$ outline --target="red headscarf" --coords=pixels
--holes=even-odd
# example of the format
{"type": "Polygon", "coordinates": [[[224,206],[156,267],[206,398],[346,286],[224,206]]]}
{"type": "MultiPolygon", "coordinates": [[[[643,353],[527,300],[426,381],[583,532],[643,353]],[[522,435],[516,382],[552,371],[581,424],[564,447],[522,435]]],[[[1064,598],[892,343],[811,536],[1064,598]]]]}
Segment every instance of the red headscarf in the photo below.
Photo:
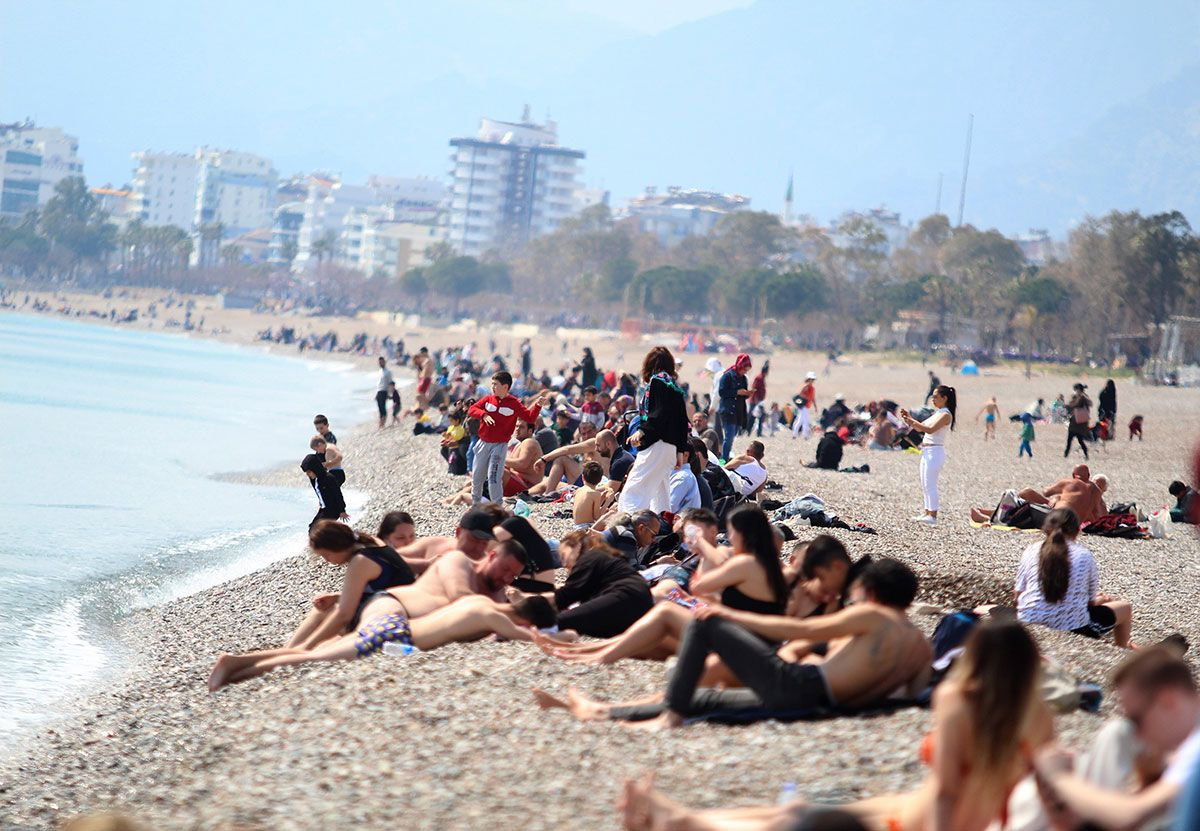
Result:
{"type": "Polygon", "coordinates": [[[749,355],[745,353],[739,353],[730,368],[740,372],[747,370],[751,367],[751,359],[749,355]]]}

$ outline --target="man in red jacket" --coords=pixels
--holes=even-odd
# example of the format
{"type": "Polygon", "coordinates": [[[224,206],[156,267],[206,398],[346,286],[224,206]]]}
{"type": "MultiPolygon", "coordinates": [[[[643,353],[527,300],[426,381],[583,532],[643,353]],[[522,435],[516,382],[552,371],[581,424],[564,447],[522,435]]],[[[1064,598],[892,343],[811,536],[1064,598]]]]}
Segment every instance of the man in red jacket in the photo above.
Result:
{"type": "Polygon", "coordinates": [[[472,487],[472,505],[481,502],[484,482],[488,482],[488,493],[491,501],[499,503],[503,501],[502,479],[508,444],[513,434],[518,417],[531,424],[535,423],[542,405],[552,393],[546,389],[535,398],[532,407],[528,409],[515,397],[509,394],[512,383],[512,375],[505,370],[492,375],[492,394],[477,401],[468,411],[469,416],[480,420],[479,437],[475,447],[472,487]]]}

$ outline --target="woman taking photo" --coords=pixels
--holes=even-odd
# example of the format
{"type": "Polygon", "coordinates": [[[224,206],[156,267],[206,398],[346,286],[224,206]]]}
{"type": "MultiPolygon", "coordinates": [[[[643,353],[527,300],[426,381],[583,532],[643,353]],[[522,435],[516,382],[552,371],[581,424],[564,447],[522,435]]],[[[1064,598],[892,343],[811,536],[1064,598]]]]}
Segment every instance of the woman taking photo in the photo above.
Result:
{"type": "Polygon", "coordinates": [[[669,478],[683,455],[689,453],[689,427],[684,393],[676,381],[676,361],[666,347],[658,346],[650,350],[645,357],[641,374],[644,387],[639,397],[638,410],[640,421],[638,430],[629,436],[628,443],[639,451],[620,494],[619,511],[630,514],[646,507],[658,514],[670,509],[669,478]]]}
{"type": "MultiPolygon", "coordinates": [[[[975,627],[948,677],[938,687],[933,698],[933,728],[921,745],[921,759],[930,768],[923,785],[914,792],[865,799],[842,807],[845,812],[858,818],[870,831],[985,831],[994,821],[1004,822],[1010,792],[1029,771],[1028,757],[1053,737],[1052,715],[1040,696],[1040,656],[1035,642],[1018,622],[986,622],[975,627]]],[[[627,781],[622,806],[627,830],[669,828],[685,831],[763,831],[785,828],[823,809],[801,801],[768,807],[695,811],[676,804],[654,789],[652,776],[640,782],[627,781]]]]}
{"type": "Polygon", "coordinates": [[[1097,639],[1112,631],[1116,646],[1131,649],[1132,608],[1128,601],[1115,599],[1098,591],[1098,569],[1092,553],[1076,541],[1080,530],[1079,518],[1072,509],[1056,509],[1047,516],[1043,524],[1044,541],[1031,545],[1023,552],[1018,569],[1015,586],[1018,619],[1097,639]]]}
{"type": "Polygon", "coordinates": [[[945,462],[945,436],[955,427],[957,402],[955,388],[939,384],[933,391],[932,402],[936,411],[923,422],[916,421],[908,410],[900,409],[900,418],[913,430],[922,434],[920,472],[924,501],[924,514],[912,519],[927,525],[935,525],[939,508],[938,476],[945,462]]]}

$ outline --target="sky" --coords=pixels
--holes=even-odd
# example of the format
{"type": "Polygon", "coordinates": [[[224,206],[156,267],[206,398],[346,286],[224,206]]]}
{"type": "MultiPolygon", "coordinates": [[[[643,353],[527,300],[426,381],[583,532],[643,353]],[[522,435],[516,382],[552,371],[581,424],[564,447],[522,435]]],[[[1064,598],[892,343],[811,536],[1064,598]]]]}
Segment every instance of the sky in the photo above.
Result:
{"type": "Polygon", "coordinates": [[[481,116],[516,120],[527,103],[535,118],[554,118],[563,144],[584,150],[583,185],[608,188],[616,205],[649,185],[694,187],[747,194],[755,208],[779,211],[789,172],[796,178],[796,210],[828,221],[846,210],[887,205],[913,220],[934,210],[939,173],[944,179],[942,209],[957,207],[967,114],[976,115],[965,221],[1014,233],[1038,226],[1061,232],[1088,214],[1114,209],[1200,209],[1200,5],[1191,0],[1080,0],[947,3],[936,0],[819,2],[812,0],[456,0],[427,3],[374,0],[195,0],[113,2],[0,0],[0,123],[29,117],[76,135],[91,185],[128,183],[134,150],[190,151],[200,145],[255,152],[271,159],[281,175],[324,169],[358,182],[370,174],[447,176],[450,137],[474,134],[481,116]]]}

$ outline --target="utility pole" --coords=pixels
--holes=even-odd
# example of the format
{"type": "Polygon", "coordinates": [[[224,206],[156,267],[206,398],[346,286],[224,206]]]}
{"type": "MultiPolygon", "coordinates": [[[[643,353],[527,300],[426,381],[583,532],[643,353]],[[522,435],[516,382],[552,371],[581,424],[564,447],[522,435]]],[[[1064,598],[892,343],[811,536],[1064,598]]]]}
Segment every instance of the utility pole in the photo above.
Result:
{"type": "Polygon", "coordinates": [[[964,163],[957,220],[956,227],[960,227],[963,222],[966,194],[967,180],[969,168],[972,140],[973,126],[973,114],[969,115],[964,163]]]}
{"type": "Polygon", "coordinates": [[[942,199],[943,183],[943,173],[939,172],[938,176],[937,193],[934,214],[940,214],[941,212],[940,208],[942,199]]]}

